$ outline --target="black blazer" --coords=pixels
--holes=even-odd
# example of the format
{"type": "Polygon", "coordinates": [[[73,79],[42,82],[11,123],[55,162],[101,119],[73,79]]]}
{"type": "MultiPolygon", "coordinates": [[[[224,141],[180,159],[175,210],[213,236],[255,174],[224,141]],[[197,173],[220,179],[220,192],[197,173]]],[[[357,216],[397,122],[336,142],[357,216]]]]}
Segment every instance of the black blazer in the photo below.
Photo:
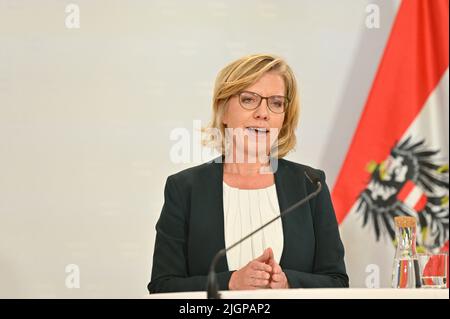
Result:
{"type": "MultiPolygon", "coordinates": [[[[164,194],[165,200],[160,217],[156,225],[156,236],[151,281],[148,285],[149,293],[205,290],[210,263],[217,252],[225,247],[223,200],[223,165],[220,157],[211,162],[184,170],[167,178],[164,194]]],[[[290,286],[294,288],[327,287],[348,287],[349,282],[344,263],[344,248],[340,238],[338,227],[324,173],[317,170],[324,187],[317,197],[282,218],[284,245],[280,265],[287,277],[290,286]]],[[[313,191],[315,187],[304,174],[305,166],[280,158],[274,175],[280,211],[284,210],[313,191]]],[[[218,263],[216,270],[220,290],[227,290],[229,280],[231,276],[225,255],[218,263]]]]}

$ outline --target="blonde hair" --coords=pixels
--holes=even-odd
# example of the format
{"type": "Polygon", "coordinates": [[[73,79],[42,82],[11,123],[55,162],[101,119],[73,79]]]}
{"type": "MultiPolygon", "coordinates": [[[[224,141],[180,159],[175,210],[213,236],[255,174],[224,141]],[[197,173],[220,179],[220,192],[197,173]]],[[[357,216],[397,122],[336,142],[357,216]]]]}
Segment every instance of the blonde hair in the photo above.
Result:
{"type": "Polygon", "coordinates": [[[285,84],[286,94],[289,100],[289,104],[286,110],[283,124],[278,137],[278,148],[273,156],[281,158],[294,148],[296,141],[295,129],[297,128],[299,113],[299,101],[296,80],[293,72],[284,60],[278,57],[267,54],[256,54],[243,57],[229,64],[218,73],[215,83],[213,94],[213,112],[211,122],[207,128],[202,130],[208,135],[203,142],[213,146],[224,155],[224,146],[225,126],[222,121],[227,105],[229,98],[250,86],[263,76],[266,72],[275,72],[283,78],[285,84]],[[216,134],[207,134],[210,129],[220,131],[221,137],[216,134]]]}

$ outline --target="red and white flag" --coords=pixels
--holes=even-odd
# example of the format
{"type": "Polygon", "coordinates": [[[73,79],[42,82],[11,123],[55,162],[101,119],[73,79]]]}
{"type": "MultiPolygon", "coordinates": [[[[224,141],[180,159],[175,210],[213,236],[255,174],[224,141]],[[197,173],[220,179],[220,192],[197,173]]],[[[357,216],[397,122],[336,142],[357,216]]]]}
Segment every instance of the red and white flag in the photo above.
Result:
{"type": "Polygon", "coordinates": [[[415,216],[418,221],[418,245],[428,250],[448,249],[449,229],[448,183],[449,111],[449,0],[404,0],[400,6],[368,98],[347,154],[333,189],[332,196],[346,251],[346,265],[353,287],[390,287],[395,246],[394,216],[402,215],[415,216]]]}

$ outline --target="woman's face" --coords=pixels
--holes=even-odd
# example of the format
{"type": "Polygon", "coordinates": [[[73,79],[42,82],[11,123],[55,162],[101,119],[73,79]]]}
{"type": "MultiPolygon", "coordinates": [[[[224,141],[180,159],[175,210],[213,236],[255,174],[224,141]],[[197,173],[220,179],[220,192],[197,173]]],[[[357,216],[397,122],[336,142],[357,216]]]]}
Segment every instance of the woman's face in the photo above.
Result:
{"type": "MultiPolygon", "coordinates": [[[[269,109],[267,99],[263,99],[258,107],[251,110],[245,108],[240,104],[251,103],[252,101],[241,97],[241,101],[238,94],[230,98],[228,102],[228,106],[223,118],[226,129],[233,129],[233,141],[237,154],[242,155],[247,158],[251,155],[268,155],[270,151],[272,144],[276,141],[283,124],[285,113],[276,113],[269,109]]],[[[274,72],[269,72],[264,75],[256,82],[243,91],[252,92],[264,97],[285,96],[285,84],[283,78],[278,74],[274,72]]],[[[276,106],[280,99],[276,98],[272,100],[275,106],[276,106]]]]}

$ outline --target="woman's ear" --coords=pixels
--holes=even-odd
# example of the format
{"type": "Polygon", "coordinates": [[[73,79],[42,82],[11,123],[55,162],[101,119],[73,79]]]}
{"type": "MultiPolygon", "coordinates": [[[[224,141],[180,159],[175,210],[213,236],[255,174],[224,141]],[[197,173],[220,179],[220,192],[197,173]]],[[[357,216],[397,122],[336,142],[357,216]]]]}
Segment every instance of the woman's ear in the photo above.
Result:
{"type": "Polygon", "coordinates": [[[227,112],[225,112],[222,117],[222,125],[223,123],[226,127],[228,121],[227,116],[227,112]]]}
{"type": "Polygon", "coordinates": [[[224,108],[222,116],[222,124],[225,126],[227,126],[228,120],[228,100],[227,102],[223,104],[223,108],[224,108]]]}

